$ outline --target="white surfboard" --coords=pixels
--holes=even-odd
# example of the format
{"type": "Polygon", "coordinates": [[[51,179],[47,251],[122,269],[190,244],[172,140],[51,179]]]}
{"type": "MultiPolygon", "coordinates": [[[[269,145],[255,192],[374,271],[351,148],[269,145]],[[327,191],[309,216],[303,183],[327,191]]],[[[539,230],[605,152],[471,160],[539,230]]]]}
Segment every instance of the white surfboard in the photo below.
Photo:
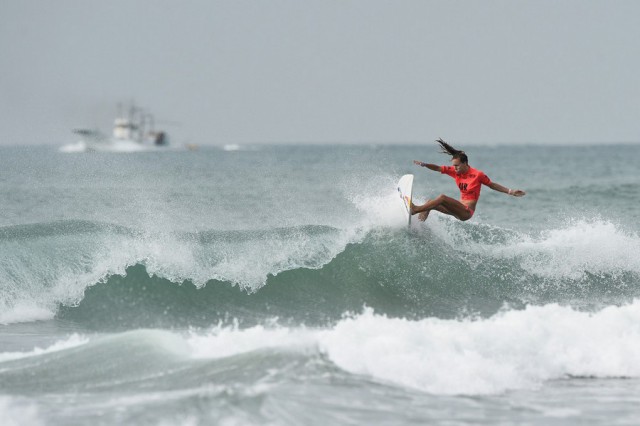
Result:
{"type": "Polygon", "coordinates": [[[407,174],[402,176],[398,183],[397,188],[400,197],[402,201],[403,212],[404,211],[406,215],[408,226],[410,226],[411,222],[411,218],[410,209],[412,197],[412,188],[414,176],[413,174],[407,174]]]}

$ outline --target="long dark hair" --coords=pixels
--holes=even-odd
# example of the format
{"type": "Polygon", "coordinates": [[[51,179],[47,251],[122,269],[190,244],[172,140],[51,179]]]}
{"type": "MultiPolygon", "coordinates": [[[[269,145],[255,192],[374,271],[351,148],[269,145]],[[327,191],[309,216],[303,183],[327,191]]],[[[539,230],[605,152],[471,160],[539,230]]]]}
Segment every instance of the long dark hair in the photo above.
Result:
{"type": "Polygon", "coordinates": [[[468,158],[465,152],[454,148],[446,142],[440,138],[435,141],[440,145],[442,153],[449,155],[454,159],[458,159],[464,164],[468,163],[468,158]]]}

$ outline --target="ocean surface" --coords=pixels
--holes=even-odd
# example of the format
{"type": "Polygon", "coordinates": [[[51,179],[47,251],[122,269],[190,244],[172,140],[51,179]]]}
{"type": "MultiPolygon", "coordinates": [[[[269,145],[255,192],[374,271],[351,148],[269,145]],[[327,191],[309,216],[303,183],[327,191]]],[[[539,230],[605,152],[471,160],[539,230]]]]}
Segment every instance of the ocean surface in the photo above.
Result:
{"type": "Polygon", "coordinates": [[[395,185],[402,174],[415,173],[414,198],[418,203],[442,193],[459,197],[452,178],[413,165],[412,160],[449,164],[434,143],[404,146],[322,146],[264,145],[132,153],[61,153],[57,147],[0,147],[0,416],[3,425],[331,425],[465,424],[594,425],[637,424],[640,411],[640,175],[636,162],[640,145],[560,146],[464,146],[471,164],[502,185],[528,191],[521,199],[484,188],[474,218],[464,223],[436,212],[408,230],[395,185]]]}

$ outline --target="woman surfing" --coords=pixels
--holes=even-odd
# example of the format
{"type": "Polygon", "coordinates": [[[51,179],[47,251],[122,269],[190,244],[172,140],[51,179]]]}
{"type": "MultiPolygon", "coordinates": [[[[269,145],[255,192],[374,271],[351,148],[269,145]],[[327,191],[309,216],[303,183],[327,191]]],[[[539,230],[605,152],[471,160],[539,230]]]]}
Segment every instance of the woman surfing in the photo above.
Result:
{"type": "Polygon", "coordinates": [[[442,194],[424,204],[417,206],[411,203],[411,215],[419,214],[419,219],[424,222],[432,209],[453,216],[462,221],[468,220],[473,216],[480,195],[481,185],[485,185],[494,190],[518,197],[525,196],[525,192],[519,189],[513,190],[491,181],[487,175],[480,170],[472,168],[468,163],[468,158],[464,151],[457,150],[441,139],[435,140],[442,147],[442,152],[451,156],[451,166],[441,166],[413,160],[415,164],[453,177],[460,190],[461,196],[460,201],[442,194]]]}

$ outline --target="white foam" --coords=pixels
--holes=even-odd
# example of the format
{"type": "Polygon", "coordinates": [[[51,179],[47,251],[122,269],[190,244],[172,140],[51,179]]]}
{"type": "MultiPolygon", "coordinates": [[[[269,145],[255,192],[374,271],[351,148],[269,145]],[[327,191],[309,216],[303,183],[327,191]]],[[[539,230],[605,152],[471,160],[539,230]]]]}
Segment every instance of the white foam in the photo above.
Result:
{"type": "Polygon", "coordinates": [[[281,350],[309,352],[317,349],[339,367],[351,373],[368,376],[381,382],[435,394],[452,395],[475,395],[496,394],[515,389],[536,389],[547,381],[572,376],[605,378],[620,377],[640,377],[640,300],[620,308],[613,306],[594,313],[583,312],[554,304],[502,312],[486,319],[445,320],[434,318],[415,320],[385,317],[367,309],[361,314],[341,320],[333,327],[326,329],[292,328],[273,326],[257,326],[246,329],[235,327],[217,327],[207,334],[192,334],[187,340],[194,358],[221,358],[269,348],[281,350]]]}
{"type": "Polygon", "coordinates": [[[243,149],[241,145],[237,144],[225,144],[222,149],[225,151],[231,152],[235,151],[239,151],[243,149]]]}
{"type": "Polygon", "coordinates": [[[536,239],[526,239],[521,242],[499,249],[494,253],[504,256],[519,256],[523,258],[522,266],[531,273],[548,277],[564,277],[574,279],[580,279],[588,272],[594,274],[616,274],[627,271],[640,274],[640,259],[637,255],[640,251],[640,238],[636,235],[624,232],[616,227],[613,223],[602,220],[587,221],[580,220],[571,224],[565,228],[553,230],[543,233],[541,237],[536,239]]]}
{"type": "Polygon", "coordinates": [[[474,227],[493,228],[487,225],[473,224],[458,227],[455,222],[439,219],[430,224],[432,231],[453,248],[459,251],[502,259],[516,260],[526,272],[539,277],[580,280],[588,274],[600,275],[605,274],[616,275],[627,272],[640,274],[640,257],[636,255],[640,250],[640,235],[624,231],[611,222],[603,219],[573,220],[563,227],[542,232],[540,235],[530,235],[498,229],[491,229],[490,236],[476,242],[469,233],[474,227]],[[502,241],[493,241],[496,232],[506,238],[506,242],[502,241]]]}
{"type": "Polygon", "coordinates": [[[45,424],[42,418],[40,417],[38,408],[36,404],[25,399],[5,396],[0,396],[0,418],[3,426],[37,426],[45,424]]]}
{"type": "Polygon", "coordinates": [[[87,148],[86,144],[82,141],[77,141],[79,142],[67,144],[60,147],[59,146],[59,151],[65,153],[81,153],[86,152],[87,148]]]}
{"type": "Polygon", "coordinates": [[[591,314],[552,304],[541,307],[529,307],[525,310],[504,312],[485,320],[444,320],[432,318],[416,321],[388,318],[368,310],[360,316],[343,320],[333,329],[325,333],[320,339],[321,348],[335,364],[349,372],[371,376],[379,380],[436,394],[466,394],[471,395],[500,393],[512,389],[536,388],[545,381],[570,376],[607,377],[640,377],[640,300],[628,306],[607,308],[599,312],[591,314]]]}
{"type": "Polygon", "coordinates": [[[45,348],[35,347],[33,350],[24,352],[4,352],[0,353],[0,362],[4,362],[28,357],[41,355],[59,351],[83,345],[87,343],[89,339],[83,336],[77,334],[73,334],[65,339],[58,341],[51,345],[45,348]]]}
{"type": "Polygon", "coordinates": [[[0,300],[0,325],[5,325],[15,323],[50,320],[55,316],[55,312],[53,310],[44,308],[30,301],[19,301],[10,306],[8,306],[0,300]]]}

